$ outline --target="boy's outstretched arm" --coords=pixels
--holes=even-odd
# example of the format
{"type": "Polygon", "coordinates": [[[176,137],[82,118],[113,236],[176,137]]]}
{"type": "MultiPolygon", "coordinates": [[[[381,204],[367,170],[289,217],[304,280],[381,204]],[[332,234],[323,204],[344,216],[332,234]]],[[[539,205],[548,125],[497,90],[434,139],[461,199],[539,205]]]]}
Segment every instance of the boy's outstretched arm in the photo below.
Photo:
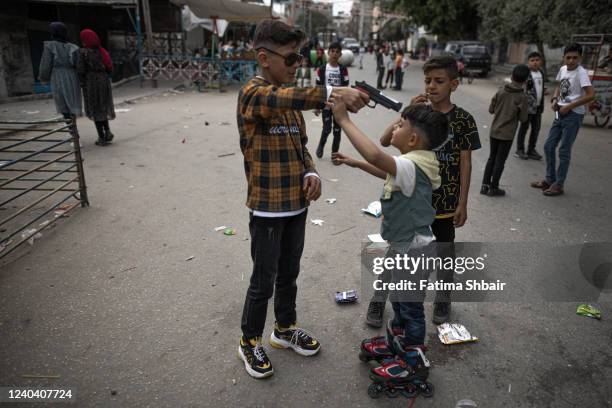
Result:
{"type": "Polygon", "coordinates": [[[374,176],[382,179],[386,179],[387,173],[371,164],[364,161],[358,160],[354,158],[339,152],[335,152],[337,153],[332,153],[332,161],[336,164],[345,164],[351,167],[355,167],[360,169],[374,176]]]}
{"type": "Polygon", "coordinates": [[[353,145],[365,159],[369,163],[381,170],[396,177],[397,170],[395,160],[392,156],[385,153],[380,149],[350,120],[346,106],[342,99],[330,98],[330,101],[333,106],[333,114],[336,121],[342,128],[345,132],[353,145]]]}
{"type": "Polygon", "coordinates": [[[369,96],[355,89],[346,87],[331,87],[319,86],[312,88],[297,88],[293,87],[283,88],[272,85],[257,85],[241,89],[239,97],[239,113],[246,119],[252,119],[256,118],[267,119],[291,110],[303,111],[323,108],[330,97],[341,98],[346,102],[352,112],[356,112],[369,102],[369,96]]]}

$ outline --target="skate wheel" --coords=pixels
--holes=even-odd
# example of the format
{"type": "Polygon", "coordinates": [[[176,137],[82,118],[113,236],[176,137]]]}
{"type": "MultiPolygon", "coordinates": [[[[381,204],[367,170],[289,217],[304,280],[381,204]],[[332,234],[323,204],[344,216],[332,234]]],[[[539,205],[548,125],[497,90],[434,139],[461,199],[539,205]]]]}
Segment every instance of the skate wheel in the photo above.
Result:
{"type": "Polygon", "coordinates": [[[382,393],[383,389],[382,385],[379,383],[372,383],[368,388],[367,393],[368,391],[368,396],[374,399],[376,399],[380,397],[382,393]]]}
{"type": "Polygon", "coordinates": [[[396,398],[400,395],[400,391],[398,389],[394,388],[387,388],[385,391],[386,396],[389,398],[396,398]]]}
{"type": "Polygon", "coordinates": [[[433,396],[434,392],[434,387],[432,383],[426,382],[424,382],[419,384],[418,389],[419,393],[425,398],[429,398],[433,396]]]}
{"type": "Polygon", "coordinates": [[[407,398],[413,398],[418,395],[419,391],[414,385],[410,384],[406,386],[409,388],[405,388],[400,391],[403,396],[407,398]]]}
{"type": "Polygon", "coordinates": [[[366,362],[370,361],[370,357],[366,354],[362,352],[360,352],[359,355],[359,360],[363,362],[366,362]]]}

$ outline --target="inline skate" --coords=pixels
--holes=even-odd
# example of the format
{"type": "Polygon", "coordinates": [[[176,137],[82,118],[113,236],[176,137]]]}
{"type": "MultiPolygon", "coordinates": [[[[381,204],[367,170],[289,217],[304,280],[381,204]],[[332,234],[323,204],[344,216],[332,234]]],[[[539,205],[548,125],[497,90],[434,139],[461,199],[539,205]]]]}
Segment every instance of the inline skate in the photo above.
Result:
{"type": "Polygon", "coordinates": [[[430,364],[423,351],[423,346],[402,346],[401,341],[399,337],[395,337],[392,348],[398,352],[394,358],[384,359],[379,367],[372,368],[370,372],[370,378],[374,381],[368,388],[368,395],[372,398],[378,398],[383,394],[391,398],[395,398],[400,395],[410,398],[420,395],[427,398],[432,397],[434,392],[433,384],[427,382],[430,364]]]}

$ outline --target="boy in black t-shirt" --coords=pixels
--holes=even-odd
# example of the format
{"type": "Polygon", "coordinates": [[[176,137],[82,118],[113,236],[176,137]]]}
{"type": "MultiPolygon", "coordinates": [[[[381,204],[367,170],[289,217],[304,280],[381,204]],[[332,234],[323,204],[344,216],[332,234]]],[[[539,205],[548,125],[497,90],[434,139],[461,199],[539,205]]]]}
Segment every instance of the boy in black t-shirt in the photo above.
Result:
{"type": "MultiPolygon", "coordinates": [[[[425,76],[425,93],[412,98],[411,104],[430,103],[434,111],[438,111],[447,114],[449,132],[447,141],[435,150],[440,166],[441,186],[432,193],[432,204],[436,211],[436,217],[431,227],[437,243],[450,243],[437,256],[444,257],[454,257],[455,229],[464,225],[467,218],[467,206],[471,175],[471,151],[481,148],[477,125],[471,114],[451,102],[451,93],[455,91],[459,85],[457,64],[454,58],[442,56],[432,58],[424,64],[423,69],[425,76]]],[[[448,320],[450,313],[450,291],[437,291],[435,301],[433,323],[440,324],[448,320]]],[[[370,303],[366,319],[366,324],[380,328],[386,299],[375,298],[370,303]]],[[[380,139],[382,146],[389,146],[394,124],[391,124],[380,139]]],[[[445,270],[438,272],[438,280],[452,283],[453,275],[445,270]]],[[[380,290],[376,295],[381,296],[380,290]]]]}

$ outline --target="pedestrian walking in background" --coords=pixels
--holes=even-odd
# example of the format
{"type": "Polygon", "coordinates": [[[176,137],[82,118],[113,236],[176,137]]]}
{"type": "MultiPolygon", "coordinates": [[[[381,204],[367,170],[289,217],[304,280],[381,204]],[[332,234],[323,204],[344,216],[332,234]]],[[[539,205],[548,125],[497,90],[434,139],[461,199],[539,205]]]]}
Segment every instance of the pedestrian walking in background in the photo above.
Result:
{"type": "Polygon", "coordinates": [[[76,117],[82,115],[82,99],[78,76],[76,70],[79,52],[78,45],[73,44],[68,41],[68,34],[66,26],[60,22],[53,22],[49,25],[52,40],[44,42],[44,47],[39,69],[39,76],[41,81],[46,82],[50,81],[55,105],[58,113],[62,114],[65,119],[72,119],[76,129],[76,117]]]}
{"type": "Polygon", "coordinates": [[[312,78],[311,71],[309,67],[309,58],[304,57],[302,61],[302,65],[296,72],[296,82],[298,87],[312,87],[312,78]]]}
{"type": "Polygon", "coordinates": [[[394,87],[393,86],[394,77],[395,57],[395,53],[391,52],[389,55],[389,59],[387,63],[387,74],[385,82],[385,86],[382,88],[386,88],[388,86],[394,87]]]}
{"type": "Polygon", "coordinates": [[[385,71],[384,59],[383,55],[383,51],[380,46],[377,46],[375,50],[375,54],[377,67],[377,89],[383,89],[383,87],[382,83],[385,71]]]}
{"type": "Polygon", "coordinates": [[[404,54],[402,50],[398,49],[396,52],[394,72],[396,86],[392,89],[396,90],[401,91],[403,80],[403,74],[404,54]]]}
{"type": "Polygon", "coordinates": [[[96,33],[88,28],[80,32],[80,36],[83,47],[80,51],[77,70],[83,90],[85,105],[85,115],[94,122],[99,137],[95,144],[103,146],[111,142],[114,136],[111,132],[109,126],[109,120],[113,120],[115,116],[110,78],[113,67],[112,61],[108,52],[101,45],[100,39],[96,33]]]}

